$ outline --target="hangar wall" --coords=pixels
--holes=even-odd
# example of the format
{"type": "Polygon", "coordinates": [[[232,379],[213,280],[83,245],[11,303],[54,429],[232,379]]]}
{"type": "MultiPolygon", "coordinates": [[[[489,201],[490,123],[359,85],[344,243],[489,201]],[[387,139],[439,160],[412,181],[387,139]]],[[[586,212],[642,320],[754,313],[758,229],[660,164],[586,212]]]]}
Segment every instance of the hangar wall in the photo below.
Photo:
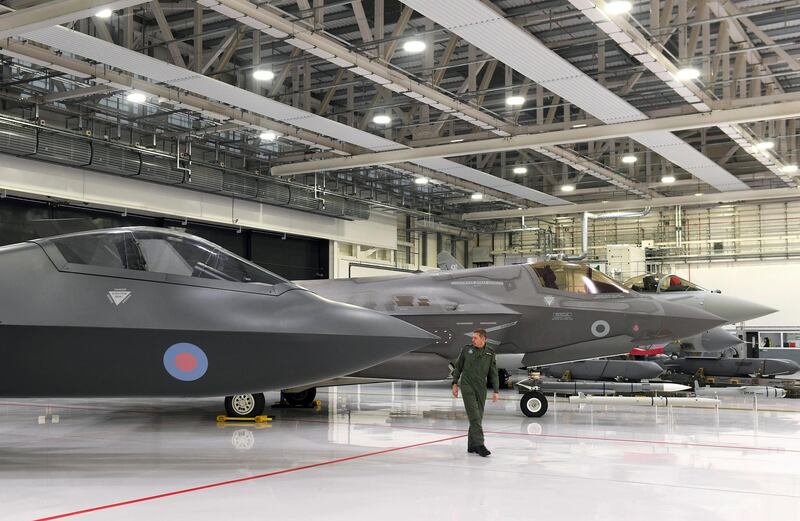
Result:
{"type": "Polygon", "coordinates": [[[0,155],[0,190],[6,190],[11,194],[46,197],[117,210],[127,209],[133,213],[156,215],[280,232],[368,245],[382,248],[397,249],[396,234],[397,224],[394,216],[373,212],[368,220],[348,221],[251,201],[235,200],[228,196],[204,193],[93,172],[78,168],[69,167],[6,155],[0,155]]]}
{"type": "Polygon", "coordinates": [[[765,260],[717,263],[705,263],[676,265],[674,270],[676,274],[683,276],[713,290],[717,290],[778,309],[776,313],[747,322],[747,326],[796,326],[800,321],[800,313],[798,309],[798,299],[800,295],[800,261],[786,261],[765,260]]]}

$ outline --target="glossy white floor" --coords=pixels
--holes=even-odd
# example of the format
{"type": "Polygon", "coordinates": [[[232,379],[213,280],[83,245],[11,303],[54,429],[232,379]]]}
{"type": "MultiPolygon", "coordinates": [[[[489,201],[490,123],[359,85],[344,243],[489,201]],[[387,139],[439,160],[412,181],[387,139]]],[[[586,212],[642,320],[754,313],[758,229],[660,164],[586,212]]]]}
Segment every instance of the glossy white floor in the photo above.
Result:
{"type": "Polygon", "coordinates": [[[303,519],[459,520],[514,519],[646,520],[705,519],[800,519],[800,400],[761,400],[755,413],[749,400],[728,400],[720,411],[706,409],[599,406],[580,408],[560,402],[542,419],[527,419],[519,413],[515,392],[505,391],[501,403],[487,405],[487,445],[495,454],[485,459],[466,453],[465,418],[460,401],[449,399],[447,385],[386,384],[321,391],[322,410],[278,410],[270,427],[216,426],[219,400],[4,400],[0,405],[0,517],[3,521],[59,518],[97,520],[186,519],[198,520],[303,519]]]}

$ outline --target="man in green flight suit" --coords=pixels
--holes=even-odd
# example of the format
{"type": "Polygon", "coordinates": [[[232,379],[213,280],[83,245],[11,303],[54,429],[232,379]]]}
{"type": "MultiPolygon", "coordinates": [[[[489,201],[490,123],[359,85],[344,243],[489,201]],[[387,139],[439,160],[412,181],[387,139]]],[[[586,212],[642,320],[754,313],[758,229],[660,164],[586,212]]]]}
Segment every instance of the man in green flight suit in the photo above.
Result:
{"type": "Polygon", "coordinates": [[[492,402],[496,402],[499,398],[499,381],[495,351],[490,347],[486,346],[486,330],[478,329],[472,333],[472,344],[463,347],[454,365],[452,391],[454,397],[458,397],[460,379],[461,383],[462,397],[469,421],[468,442],[468,453],[477,453],[484,458],[492,453],[485,447],[482,422],[487,391],[487,376],[490,380],[493,390],[492,402]]]}

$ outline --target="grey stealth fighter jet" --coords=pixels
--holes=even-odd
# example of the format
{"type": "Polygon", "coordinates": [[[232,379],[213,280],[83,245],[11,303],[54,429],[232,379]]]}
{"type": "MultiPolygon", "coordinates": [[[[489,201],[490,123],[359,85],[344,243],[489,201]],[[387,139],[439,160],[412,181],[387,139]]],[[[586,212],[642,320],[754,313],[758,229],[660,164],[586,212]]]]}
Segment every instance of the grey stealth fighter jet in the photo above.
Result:
{"type": "MultiPolygon", "coordinates": [[[[515,354],[519,356],[519,365],[533,366],[624,354],[637,345],[665,342],[700,333],[724,322],[719,317],[703,311],[630,291],[598,271],[584,265],[554,261],[533,264],[479,268],[382,277],[305,281],[299,284],[327,298],[380,311],[404,320],[437,335],[440,340],[413,352],[331,382],[324,385],[366,382],[373,380],[431,380],[448,378],[450,360],[454,359],[475,328],[487,329],[489,342],[499,354],[515,354]]],[[[546,411],[546,398],[537,395],[546,411]]]]}
{"type": "Polygon", "coordinates": [[[285,389],[357,371],[433,342],[437,337],[403,321],[384,314],[325,299],[198,237],[158,228],[116,228],[61,236],[0,247],[0,397],[225,396],[228,415],[251,416],[263,413],[263,391],[285,389]]]}

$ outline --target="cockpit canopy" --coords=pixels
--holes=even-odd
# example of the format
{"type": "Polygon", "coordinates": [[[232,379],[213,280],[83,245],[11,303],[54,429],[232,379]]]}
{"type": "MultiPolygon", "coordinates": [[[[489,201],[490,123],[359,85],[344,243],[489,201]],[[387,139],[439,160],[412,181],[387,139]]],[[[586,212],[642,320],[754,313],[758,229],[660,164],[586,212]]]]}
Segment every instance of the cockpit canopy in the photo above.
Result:
{"type": "Polygon", "coordinates": [[[533,263],[530,267],[536,275],[540,284],[544,288],[579,294],[615,294],[628,293],[628,290],[623,287],[606,275],[586,265],[581,264],[552,261],[533,263]]]}
{"type": "Polygon", "coordinates": [[[628,279],[623,284],[625,287],[636,292],[647,293],[679,292],[682,291],[709,291],[704,288],[681,277],[673,274],[645,274],[628,279]]]}
{"type": "Polygon", "coordinates": [[[34,241],[41,245],[57,265],[64,263],[107,270],[121,270],[156,273],[242,283],[258,283],[272,285],[282,284],[288,281],[210,242],[195,236],[167,229],[140,227],[132,227],[91,231],[60,236],[34,241]]]}

